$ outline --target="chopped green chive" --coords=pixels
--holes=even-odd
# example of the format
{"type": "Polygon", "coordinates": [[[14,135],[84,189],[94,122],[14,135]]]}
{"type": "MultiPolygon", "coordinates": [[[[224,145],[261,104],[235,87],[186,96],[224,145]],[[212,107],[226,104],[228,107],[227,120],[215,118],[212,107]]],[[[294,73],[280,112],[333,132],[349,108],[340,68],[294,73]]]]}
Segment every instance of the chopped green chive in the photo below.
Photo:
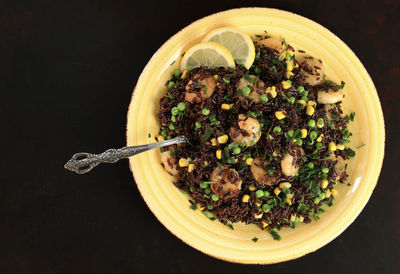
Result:
{"type": "Polygon", "coordinates": [[[282,127],[276,126],[273,128],[273,132],[276,133],[277,133],[281,132],[281,128],[282,127]]]}
{"type": "Polygon", "coordinates": [[[218,201],[219,199],[218,195],[214,194],[211,196],[211,197],[213,201],[218,201]]]}
{"type": "Polygon", "coordinates": [[[229,84],[230,82],[230,80],[224,77],[223,78],[224,83],[229,84]]]}
{"type": "Polygon", "coordinates": [[[194,210],[198,209],[197,208],[196,204],[192,204],[190,207],[190,209],[194,210]]]}
{"type": "Polygon", "coordinates": [[[202,110],[202,114],[207,116],[208,115],[210,114],[210,110],[206,108],[203,108],[202,110]]]}
{"type": "Polygon", "coordinates": [[[241,151],[240,147],[235,147],[233,150],[233,154],[235,154],[236,155],[241,153],[241,151]]]}
{"type": "Polygon", "coordinates": [[[259,240],[257,239],[259,238],[255,237],[251,239],[253,242],[257,242],[259,240]]]}
{"type": "Polygon", "coordinates": [[[186,103],[182,102],[178,104],[177,107],[179,111],[184,111],[186,108],[186,103]]]}
{"type": "Polygon", "coordinates": [[[320,142],[317,142],[315,145],[316,148],[318,149],[322,147],[324,145],[320,142]]]}

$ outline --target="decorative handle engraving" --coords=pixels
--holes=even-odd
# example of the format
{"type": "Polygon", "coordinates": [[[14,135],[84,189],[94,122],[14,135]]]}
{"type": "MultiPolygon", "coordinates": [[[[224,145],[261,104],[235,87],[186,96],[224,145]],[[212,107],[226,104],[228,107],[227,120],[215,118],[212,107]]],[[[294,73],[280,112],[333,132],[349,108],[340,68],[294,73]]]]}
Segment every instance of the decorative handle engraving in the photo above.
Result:
{"type": "Polygon", "coordinates": [[[78,174],[83,174],[88,172],[101,163],[115,163],[121,159],[128,158],[137,154],[153,149],[176,144],[180,144],[189,142],[186,136],[179,136],[175,138],[170,140],[143,145],[125,147],[118,149],[109,149],[102,153],[98,154],[85,153],[85,152],[75,154],[64,166],[65,169],[69,170],[78,174]]]}

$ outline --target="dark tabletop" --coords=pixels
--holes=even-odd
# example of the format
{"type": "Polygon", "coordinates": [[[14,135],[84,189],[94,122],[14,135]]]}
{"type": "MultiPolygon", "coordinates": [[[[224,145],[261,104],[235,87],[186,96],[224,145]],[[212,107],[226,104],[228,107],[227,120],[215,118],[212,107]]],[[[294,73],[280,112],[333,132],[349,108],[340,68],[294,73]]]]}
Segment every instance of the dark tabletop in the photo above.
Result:
{"type": "Polygon", "coordinates": [[[44,0],[10,1],[0,0],[0,134],[2,142],[0,168],[0,273],[213,273],[295,273],[400,273],[400,219],[399,215],[400,183],[397,170],[400,158],[400,115],[398,82],[400,78],[400,40],[399,1],[392,0],[372,1],[218,1],[131,1],[112,0],[72,1],[44,0]],[[278,8],[291,11],[309,18],[325,26],[342,39],[358,56],[370,74],[377,88],[386,120],[386,153],[383,168],[377,187],[362,213],[348,229],[332,242],[315,252],[297,260],[268,266],[237,265],[211,258],[183,243],[160,224],[144,203],[134,183],[126,161],[98,168],[86,176],[78,176],[64,170],[63,165],[72,154],[79,151],[102,152],[107,148],[125,146],[126,113],[132,90],[142,70],[155,51],[173,34],[195,20],[218,11],[242,6],[258,6],[278,8]]]}

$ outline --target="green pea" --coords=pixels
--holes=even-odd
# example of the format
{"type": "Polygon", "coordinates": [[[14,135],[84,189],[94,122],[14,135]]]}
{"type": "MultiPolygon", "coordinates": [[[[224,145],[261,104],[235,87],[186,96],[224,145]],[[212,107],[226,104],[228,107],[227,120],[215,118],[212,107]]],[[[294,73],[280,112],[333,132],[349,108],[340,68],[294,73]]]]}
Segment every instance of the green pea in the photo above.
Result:
{"type": "Polygon", "coordinates": [[[213,201],[218,201],[219,199],[218,195],[214,194],[211,196],[211,197],[213,201]]]}
{"type": "Polygon", "coordinates": [[[262,210],[266,213],[267,213],[271,210],[271,206],[267,204],[263,204],[262,206],[262,210]]]}
{"type": "Polygon", "coordinates": [[[294,135],[294,130],[289,130],[287,133],[287,134],[289,137],[293,137],[294,135]]]}
{"type": "Polygon", "coordinates": [[[256,197],[259,198],[263,197],[264,195],[264,191],[260,189],[256,191],[256,197]]]}
{"type": "Polygon", "coordinates": [[[235,147],[233,150],[233,154],[235,154],[236,155],[241,153],[241,151],[240,147],[235,147]]]}
{"type": "Polygon", "coordinates": [[[319,204],[320,202],[320,198],[316,197],[316,199],[315,197],[313,201],[315,204],[319,204]]]}
{"type": "Polygon", "coordinates": [[[321,171],[326,174],[329,173],[329,168],[322,168],[321,171]]]}
{"type": "Polygon", "coordinates": [[[211,210],[215,207],[213,205],[209,204],[207,207],[208,210],[211,210]]]}
{"type": "Polygon", "coordinates": [[[161,132],[161,134],[165,139],[167,137],[167,133],[164,128],[161,132]]]}
{"type": "Polygon", "coordinates": [[[318,135],[318,132],[316,131],[311,131],[309,135],[311,140],[317,139],[318,135]]]}
{"type": "Polygon", "coordinates": [[[211,193],[211,189],[210,188],[206,188],[204,191],[206,195],[209,195],[211,193]]]}
{"type": "Polygon", "coordinates": [[[273,128],[273,132],[276,133],[277,133],[281,132],[281,128],[282,127],[276,126],[273,128]]]}
{"type": "Polygon", "coordinates": [[[223,78],[224,83],[229,84],[230,82],[230,80],[224,77],[223,78]]]}
{"type": "Polygon", "coordinates": [[[199,129],[202,127],[202,126],[200,122],[196,122],[195,125],[196,128],[199,129]]]}
{"type": "Polygon", "coordinates": [[[250,88],[246,86],[246,88],[245,86],[242,90],[243,95],[246,96],[250,94],[251,90],[250,88]]]}
{"type": "Polygon", "coordinates": [[[262,104],[263,103],[267,103],[268,101],[269,100],[267,95],[266,94],[262,94],[261,97],[262,104]]]}
{"type": "Polygon", "coordinates": [[[314,163],[313,162],[309,162],[307,165],[308,168],[310,169],[314,169],[314,163]]]}
{"type": "Polygon", "coordinates": [[[181,74],[179,69],[176,69],[173,73],[173,74],[175,77],[179,77],[180,75],[181,74]]]}
{"type": "Polygon", "coordinates": [[[303,86],[298,86],[297,90],[301,93],[303,93],[304,89],[305,90],[303,86]]]}
{"type": "Polygon", "coordinates": [[[176,115],[180,112],[179,111],[177,107],[173,107],[171,110],[172,115],[176,115]]]}
{"type": "Polygon", "coordinates": [[[206,108],[203,108],[202,110],[202,114],[207,116],[208,115],[210,114],[210,110],[206,108]]]}
{"type": "Polygon", "coordinates": [[[308,102],[308,97],[306,96],[302,96],[301,99],[302,100],[306,102],[308,102]]]}
{"type": "Polygon", "coordinates": [[[288,98],[288,101],[292,104],[296,103],[295,102],[295,98],[292,96],[288,98]]]}
{"type": "Polygon", "coordinates": [[[209,218],[212,217],[212,213],[210,211],[206,210],[204,210],[203,213],[205,216],[209,218]]]}
{"type": "Polygon", "coordinates": [[[320,142],[317,142],[315,145],[316,148],[319,149],[324,145],[320,142]]]}
{"type": "Polygon", "coordinates": [[[267,191],[264,191],[264,197],[269,197],[270,195],[271,194],[267,191]]]}
{"type": "Polygon", "coordinates": [[[171,119],[172,122],[176,122],[176,116],[172,116],[171,119]]]}
{"type": "Polygon", "coordinates": [[[172,124],[170,124],[169,127],[170,130],[175,130],[175,126],[172,124]]]}
{"type": "Polygon", "coordinates": [[[316,124],[315,120],[314,119],[310,119],[308,122],[308,126],[312,128],[314,128],[316,124]]]}
{"type": "Polygon", "coordinates": [[[208,188],[208,184],[205,182],[201,182],[200,185],[200,187],[204,189],[208,188]]]}
{"type": "Polygon", "coordinates": [[[303,96],[307,97],[309,93],[309,92],[310,91],[306,90],[305,89],[304,94],[303,96]]]}
{"type": "Polygon", "coordinates": [[[177,107],[179,111],[184,111],[186,108],[186,103],[182,102],[178,104],[177,107]]]}
{"type": "Polygon", "coordinates": [[[319,197],[322,201],[323,200],[326,198],[326,194],[325,193],[321,193],[319,197]]]}
{"type": "Polygon", "coordinates": [[[299,146],[302,146],[303,142],[302,139],[298,138],[297,137],[296,142],[299,146]]]}
{"type": "Polygon", "coordinates": [[[168,84],[168,89],[170,89],[176,84],[172,81],[170,81],[168,84]]]}

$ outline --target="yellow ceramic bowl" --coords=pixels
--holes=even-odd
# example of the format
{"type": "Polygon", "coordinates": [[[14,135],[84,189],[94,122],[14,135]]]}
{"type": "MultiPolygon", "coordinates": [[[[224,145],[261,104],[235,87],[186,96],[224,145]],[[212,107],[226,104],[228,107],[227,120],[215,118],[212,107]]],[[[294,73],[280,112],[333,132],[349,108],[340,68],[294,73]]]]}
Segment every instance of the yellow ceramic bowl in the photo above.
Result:
{"type": "Polygon", "coordinates": [[[296,258],[316,250],[331,241],[347,228],[359,214],[367,202],[377,182],[384,154],[384,120],[378,96],[371,78],[357,57],[341,40],[328,30],[313,21],[292,13],[274,9],[262,8],[241,8],[214,14],[196,21],[173,36],[154,54],[142,73],[137,84],[129,107],[127,127],[127,146],[153,142],[159,130],[156,116],[159,109],[159,100],[166,92],[165,84],[174,69],[179,67],[180,56],[187,48],[201,40],[207,32],[215,28],[227,26],[235,27],[251,35],[266,31],[270,34],[283,36],[294,48],[303,50],[322,59],[329,78],[337,82],[346,81],[344,108],[346,112],[356,111],[356,118],[352,126],[353,135],[351,146],[367,145],[357,150],[356,158],[349,161],[349,180],[351,186],[339,185],[339,195],[330,209],[322,215],[320,220],[307,225],[302,223],[295,229],[286,228],[281,231],[282,241],[274,241],[268,233],[253,225],[235,224],[234,231],[216,221],[211,221],[203,216],[199,210],[194,211],[189,208],[188,196],[181,193],[172,183],[172,179],[163,169],[159,161],[160,152],[156,150],[141,154],[130,159],[130,166],[139,190],[148,206],[162,224],[187,244],[209,255],[232,262],[255,264],[264,264],[275,263],[296,258]],[[254,237],[259,239],[256,243],[250,240],[254,237]],[[152,137],[148,139],[148,132],[152,137]]]}

